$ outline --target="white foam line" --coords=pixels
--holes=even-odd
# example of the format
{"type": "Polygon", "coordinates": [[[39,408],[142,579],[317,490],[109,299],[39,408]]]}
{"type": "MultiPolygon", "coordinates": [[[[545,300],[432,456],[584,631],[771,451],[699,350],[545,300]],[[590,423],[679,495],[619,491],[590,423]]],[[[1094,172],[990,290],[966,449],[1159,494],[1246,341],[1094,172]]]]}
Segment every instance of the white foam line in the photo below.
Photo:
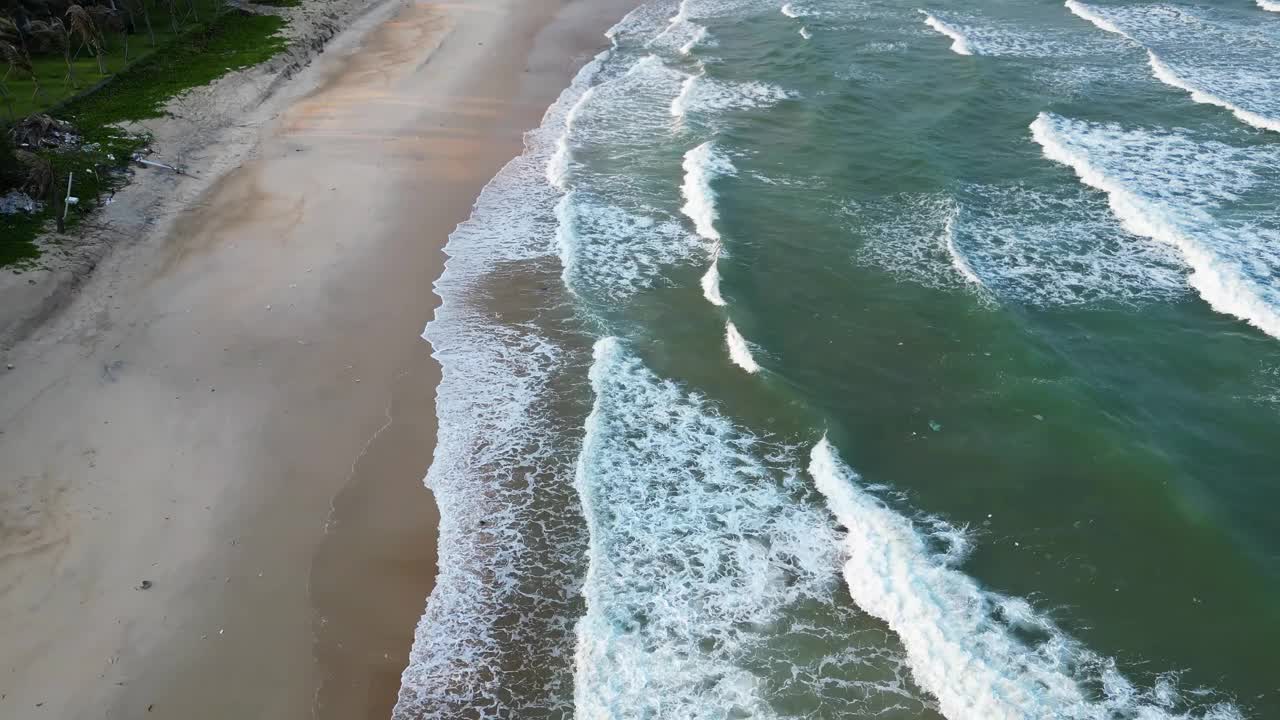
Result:
{"type": "Polygon", "coordinates": [[[595,86],[586,89],[568,112],[565,118],[563,131],[557,140],[555,150],[547,164],[546,173],[547,180],[552,186],[562,190],[566,188],[567,177],[572,160],[572,152],[570,146],[570,135],[574,123],[594,93],[595,86]]]}
{"type": "Polygon", "coordinates": [[[686,116],[696,84],[702,74],[694,74],[686,78],[681,85],[681,90],[672,101],[670,107],[670,114],[677,119],[682,119],[686,116]]]}
{"type": "MultiPolygon", "coordinates": [[[[567,568],[528,552],[521,529],[537,522],[556,543],[572,542],[577,530],[567,523],[555,528],[534,517],[533,492],[510,487],[503,477],[532,468],[548,477],[567,469],[548,457],[531,457],[529,448],[552,444],[555,432],[543,419],[543,410],[549,402],[546,383],[558,367],[559,348],[527,326],[500,325],[474,303],[473,289],[503,262],[548,257],[548,226],[535,217],[553,206],[558,194],[548,183],[548,162],[562,141],[568,115],[611,53],[608,49],[585,66],[545,114],[539,127],[525,135],[525,151],[506,165],[482,189],[470,217],[449,234],[444,271],[432,286],[441,303],[423,333],[443,371],[435,399],[440,432],[426,480],[440,509],[438,574],[417,628],[392,718],[440,717],[449,708],[483,706],[498,714],[519,714],[525,700],[501,689],[499,664],[506,642],[528,651],[520,665],[553,663],[562,656],[563,642],[538,631],[543,626],[533,622],[500,636],[492,631],[513,606],[512,596],[533,573],[554,583],[567,568]]],[[[560,703],[572,680],[556,670],[545,691],[550,704],[560,703]]],[[[562,598],[545,596],[554,606],[562,598]]]]}
{"type": "Polygon", "coordinates": [[[746,341],[731,321],[726,321],[725,338],[731,360],[748,373],[753,374],[758,373],[761,369],[754,359],[746,341]]]}
{"type": "Polygon", "coordinates": [[[925,24],[954,41],[950,48],[954,52],[961,55],[970,55],[974,54],[966,38],[961,31],[941,21],[922,9],[917,11],[925,16],[925,24]]]}
{"type": "MultiPolygon", "coordinates": [[[[652,373],[615,337],[605,337],[596,342],[589,377],[596,400],[584,424],[575,482],[588,530],[587,570],[579,584],[585,608],[578,622],[573,713],[541,715],[582,720],[709,720],[732,717],[772,720],[793,716],[770,707],[781,684],[791,693],[827,702],[828,677],[853,678],[855,663],[836,656],[760,664],[761,651],[806,633],[811,623],[792,620],[791,611],[829,608],[852,620],[852,608],[834,606],[839,560],[836,528],[824,509],[793,497],[798,474],[790,449],[750,434],[696,392],[652,373]]],[[[895,687],[887,691],[899,699],[905,694],[895,687]]]]}
{"type": "Polygon", "coordinates": [[[944,228],[944,245],[953,266],[960,275],[968,282],[979,288],[983,288],[983,283],[959,248],[956,243],[956,224],[959,211],[957,207],[948,215],[944,228]]]}
{"type": "Polygon", "coordinates": [[[1280,12],[1280,2],[1275,2],[1272,0],[1257,0],[1258,6],[1264,10],[1275,12],[1280,12]]]}
{"type": "Polygon", "coordinates": [[[1024,601],[985,591],[972,578],[948,565],[952,554],[934,553],[910,521],[861,488],[859,475],[843,462],[824,435],[811,451],[809,472],[836,519],[846,530],[843,574],[853,601],[863,610],[885,622],[902,641],[914,680],[937,699],[941,713],[950,720],[1026,720],[1030,718],[1088,718],[1131,717],[1149,720],[1198,717],[1228,719],[1241,717],[1234,708],[1221,704],[1203,715],[1175,714],[1150,702],[1115,669],[1114,663],[1099,657],[1066,635],[1024,601]],[[1099,676],[1102,693],[1097,698],[1086,694],[1075,674],[1083,670],[1099,676]],[[1018,638],[1018,630],[1049,638],[1037,645],[1018,638]]]}
{"type": "Polygon", "coordinates": [[[1208,92],[1179,76],[1153,52],[1148,50],[1148,61],[1154,76],[1163,83],[1188,92],[1194,102],[1211,105],[1227,109],[1240,120],[1252,126],[1280,133],[1280,119],[1270,118],[1244,109],[1208,92]]]}
{"type": "MultiPolygon", "coordinates": [[[[1147,48],[1148,62],[1153,74],[1161,82],[1189,93],[1194,102],[1216,106],[1229,110],[1241,121],[1258,128],[1280,133],[1280,119],[1270,118],[1244,109],[1204,89],[1181,77],[1151,50],[1147,48]]],[[[1065,5],[1071,12],[1104,30],[1137,42],[1134,38],[1114,23],[1104,17],[1094,9],[1076,0],[1066,0],[1065,5]]],[[[1260,5],[1272,0],[1259,0],[1260,5]]],[[[1280,4],[1275,4],[1274,9],[1280,10],[1280,4]]]]}
{"type": "Polygon", "coordinates": [[[720,287],[720,275],[718,269],[718,262],[720,253],[718,246],[713,254],[711,264],[706,272],[702,277],[700,281],[704,296],[711,304],[721,307],[725,306],[726,302],[721,294],[720,287]]]}
{"type": "Polygon", "coordinates": [[[563,285],[570,293],[577,294],[574,285],[571,281],[576,268],[578,228],[576,214],[574,210],[575,191],[567,190],[554,207],[554,212],[557,222],[555,240],[562,267],[561,278],[563,285]]]}
{"type": "Polygon", "coordinates": [[[799,33],[804,40],[808,40],[812,38],[812,34],[807,27],[800,27],[799,33]]]}
{"type": "Polygon", "coordinates": [[[1242,319],[1273,337],[1280,338],[1280,314],[1262,300],[1248,282],[1219,271],[1219,264],[1200,242],[1163,216],[1160,210],[1090,163],[1086,157],[1074,152],[1058,139],[1048,114],[1042,112],[1030,126],[1034,138],[1047,158],[1072,168],[1084,183],[1107,193],[1112,211],[1125,229],[1134,234],[1170,244],[1177,248],[1193,271],[1187,281],[1214,310],[1242,319]]]}
{"type": "Polygon", "coordinates": [[[1086,20],[1105,31],[1117,34],[1130,40],[1134,40],[1130,35],[1086,5],[1075,0],[1066,0],[1065,7],[1079,17],[1086,20]]]}
{"type": "Polygon", "coordinates": [[[697,28],[690,39],[678,49],[681,55],[687,55],[700,43],[704,40],[709,30],[704,26],[698,25],[697,28]]]}
{"type": "Polygon", "coordinates": [[[669,26],[674,26],[689,19],[689,8],[690,0],[682,0],[678,6],[676,14],[669,19],[669,26]]]}
{"type": "Polygon", "coordinates": [[[786,3],[781,8],[781,13],[786,17],[795,19],[796,18],[802,17],[802,14],[796,11],[792,3],[786,3]]]}
{"type": "Polygon", "coordinates": [[[694,222],[696,230],[700,236],[707,240],[719,243],[720,235],[715,226],[715,222],[718,218],[718,212],[715,204],[716,196],[711,186],[712,179],[722,174],[732,174],[733,168],[727,160],[717,155],[713,141],[708,141],[686,152],[682,164],[685,174],[681,190],[686,201],[681,211],[694,222]]]}
{"type": "Polygon", "coordinates": [[[682,0],[678,6],[676,14],[669,18],[667,26],[657,35],[650,40],[649,45],[664,37],[682,24],[689,22],[689,4],[690,0],[682,0]]]}

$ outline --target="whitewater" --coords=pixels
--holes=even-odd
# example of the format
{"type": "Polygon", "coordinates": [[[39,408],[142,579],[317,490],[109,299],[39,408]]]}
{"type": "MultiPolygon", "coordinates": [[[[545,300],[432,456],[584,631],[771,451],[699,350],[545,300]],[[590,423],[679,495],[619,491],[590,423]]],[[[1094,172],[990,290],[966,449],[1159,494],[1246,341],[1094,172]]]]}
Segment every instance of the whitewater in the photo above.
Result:
{"type": "MultiPolygon", "coordinates": [[[[1136,651],[1107,635],[1107,623],[1148,621],[1125,605],[1108,553],[1095,548],[1115,486],[1133,495],[1202,476],[1172,469],[1187,438],[1154,428],[1197,393],[1165,380],[1167,391],[1088,415],[1085,410],[1199,356],[1199,348],[1280,338],[1280,230],[1265,209],[1280,155],[1265,139],[1065,115],[1049,104],[1061,66],[1078,62],[1082,93],[1129,77],[1094,71],[1111,56],[1078,60],[1072,34],[1101,35],[1062,10],[1030,23],[989,3],[962,17],[872,3],[796,6],[761,0],[688,0],[645,3],[609,32],[610,47],[585,66],[450,237],[437,314],[424,331],[444,372],[436,401],[441,435],[427,480],[441,508],[439,579],[418,626],[395,717],[757,718],[866,717],[998,720],[1017,718],[1235,720],[1256,716],[1232,694],[1182,676],[1181,656],[1136,651]],[[972,66],[1010,62],[1018,81],[986,97],[972,66]],[[1158,333],[1158,363],[1115,335],[1143,325],[1158,333]],[[988,581],[1012,558],[1025,578],[1015,591],[988,581]],[[963,108],[1003,102],[1015,109],[974,120],[963,108]],[[1223,316],[1169,329],[1204,303],[1223,316]],[[936,68],[942,46],[926,27],[951,39],[952,68],[936,68]],[[981,503],[1001,505],[1000,517],[970,524],[981,503]],[[946,111],[886,114],[911,102],[946,111]],[[1126,362],[1081,376],[1112,356],[1126,362]]],[[[1162,82],[1249,120],[1178,63],[1143,45],[1150,71],[1162,82]]],[[[1068,0],[1070,12],[1119,37],[1088,49],[1124,46],[1136,54],[1143,34],[1104,9],[1068,0]]],[[[1173,507],[1143,498],[1134,519],[1173,507]]],[[[1178,613],[1199,607],[1179,593],[1178,613]]],[[[994,64],[983,82],[1005,82],[994,64]]]]}
{"type": "Polygon", "coordinates": [[[1216,310],[1243,319],[1273,337],[1280,338],[1280,293],[1269,279],[1280,261],[1276,243],[1280,235],[1275,229],[1223,223],[1214,219],[1213,212],[1246,186],[1258,182],[1258,172],[1276,161],[1275,152],[1257,156],[1222,145],[1198,145],[1175,133],[1158,134],[1092,125],[1042,112],[1031,125],[1031,133],[1047,158],[1072,168],[1082,182],[1107,193],[1112,211],[1130,233],[1176,246],[1192,270],[1187,282],[1216,310]],[[1188,194],[1179,191],[1189,185],[1193,188],[1188,194]]]}
{"type": "Polygon", "coordinates": [[[1185,12],[1164,5],[1106,8],[1088,5],[1077,0],[1066,0],[1065,6],[1074,14],[1103,30],[1118,35],[1144,48],[1152,75],[1162,83],[1188,93],[1193,101],[1226,109],[1242,122],[1266,131],[1280,132],[1280,109],[1275,102],[1280,80],[1273,67],[1255,68],[1254,58],[1271,54],[1280,44],[1274,36],[1265,41],[1269,47],[1246,51],[1239,63],[1223,67],[1217,61],[1209,62],[1205,55],[1231,41],[1221,24],[1191,12],[1185,12]],[[1180,63],[1174,63],[1160,54],[1166,46],[1188,56],[1180,63]]]}
{"type": "Polygon", "coordinates": [[[969,40],[961,30],[940,20],[936,17],[923,10],[918,11],[925,16],[925,24],[953,41],[950,49],[958,55],[973,55],[974,53],[969,40]]]}

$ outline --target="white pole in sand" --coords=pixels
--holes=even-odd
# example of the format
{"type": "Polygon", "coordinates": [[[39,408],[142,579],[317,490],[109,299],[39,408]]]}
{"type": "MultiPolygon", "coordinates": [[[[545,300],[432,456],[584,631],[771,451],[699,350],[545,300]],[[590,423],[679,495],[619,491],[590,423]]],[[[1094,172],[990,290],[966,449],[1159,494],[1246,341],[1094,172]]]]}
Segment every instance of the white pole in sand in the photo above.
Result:
{"type": "Polygon", "coordinates": [[[66,196],[64,200],[64,212],[62,218],[63,222],[65,223],[66,218],[69,208],[72,186],[73,172],[69,172],[66,196]]]}

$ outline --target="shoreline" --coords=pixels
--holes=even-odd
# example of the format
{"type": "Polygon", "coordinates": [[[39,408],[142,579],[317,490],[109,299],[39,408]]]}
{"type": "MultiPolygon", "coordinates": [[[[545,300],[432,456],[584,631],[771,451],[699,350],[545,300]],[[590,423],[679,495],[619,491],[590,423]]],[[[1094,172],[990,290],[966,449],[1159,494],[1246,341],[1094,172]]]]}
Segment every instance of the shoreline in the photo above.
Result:
{"type": "Polygon", "coordinates": [[[635,3],[480,0],[464,4],[385,2],[363,10],[310,67],[265,90],[268,100],[226,127],[233,138],[200,168],[207,190],[192,182],[168,204],[186,207],[170,216],[148,205],[149,233],[110,253],[66,307],[8,355],[16,368],[0,377],[0,456],[17,481],[0,492],[0,692],[3,715],[33,717],[388,717],[434,575],[435,509],[421,483],[431,458],[437,366],[420,334],[438,300],[431,290],[449,231],[468,216],[478,191],[521,149],[522,138],[586,60],[606,43],[602,33],[635,3]]]}

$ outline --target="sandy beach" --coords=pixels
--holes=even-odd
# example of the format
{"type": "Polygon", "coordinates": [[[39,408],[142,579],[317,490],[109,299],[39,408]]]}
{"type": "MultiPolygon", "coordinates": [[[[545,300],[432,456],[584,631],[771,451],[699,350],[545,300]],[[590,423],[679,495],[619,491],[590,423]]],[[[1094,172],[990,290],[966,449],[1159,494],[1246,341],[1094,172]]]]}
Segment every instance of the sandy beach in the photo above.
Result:
{"type": "MultiPolygon", "coordinates": [[[[421,481],[431,460],[437,368],[420,334],[437,301],[430,288],[444,261],[440,248],[489,178],[520,150],[522,133],[533,126],[631,1],[469,0],[462,2],[387,2],[353,14],[320,57],[304,69],[264,79],[263,100],[225,125],[235,142],[206,142],[194,180],[182,180],[168,203],[147,205],[143,236],[112,254],[57,314],[5,354],[0,399],[0,714],[6,718],[388,718],[434,572],[435,508],[421,481]]],[[[174,119],[164,130],[179,137],[183,126],[174,119]]]]}

